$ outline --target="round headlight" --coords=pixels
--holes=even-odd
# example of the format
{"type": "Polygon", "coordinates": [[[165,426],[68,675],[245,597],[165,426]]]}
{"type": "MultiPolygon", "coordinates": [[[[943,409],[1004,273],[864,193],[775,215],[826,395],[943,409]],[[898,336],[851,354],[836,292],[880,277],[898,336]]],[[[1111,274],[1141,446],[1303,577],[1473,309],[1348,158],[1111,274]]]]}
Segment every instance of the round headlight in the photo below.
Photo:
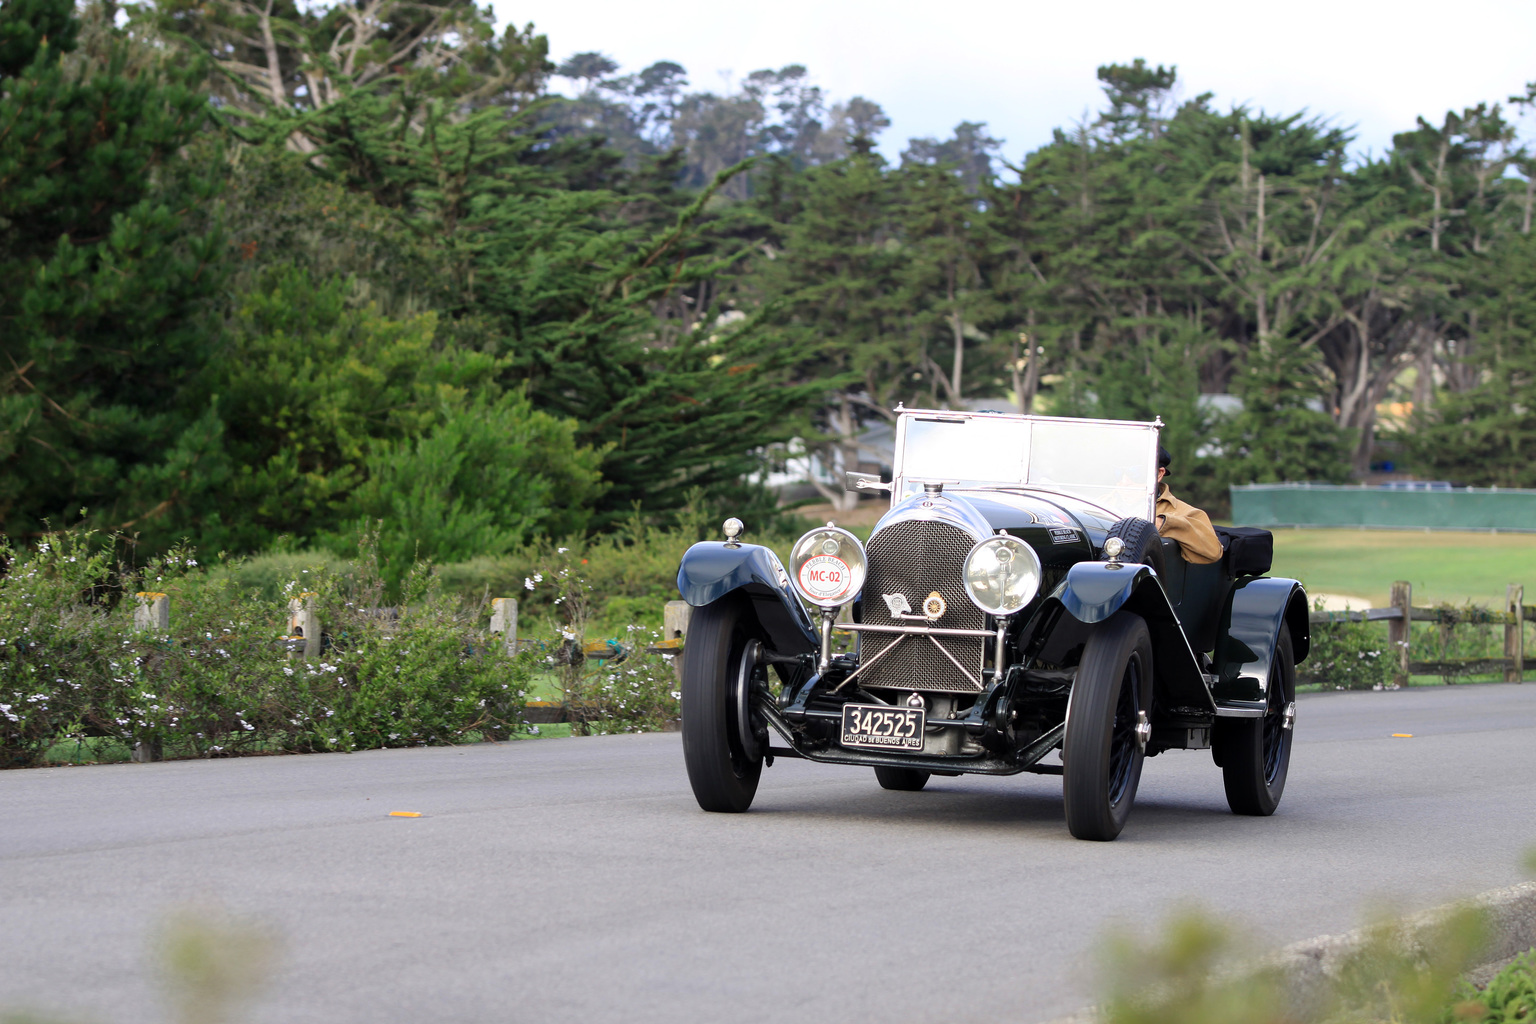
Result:
{"type": "Polygon", "coordinates": [[[1034,550],[1022,540],[1006,535],[998,535],[979,542],[968,553],[964,566],[964,583],[968,596],[979,609],[993,616],[1005,616],[1015,614],[1029,604],[1039,590],[1041,579],[1041,564],[1034,550]]]}
{"type": "Polygon", "coordinates": [[[840,607],[858,595],[864,583],[866,572],[866,558],[862,543],[848,531],[832,526],[816,528],[802,536],[792,548],[790,563],[791,580],[799,594],[810,603],[828,609],[840,607]]]}

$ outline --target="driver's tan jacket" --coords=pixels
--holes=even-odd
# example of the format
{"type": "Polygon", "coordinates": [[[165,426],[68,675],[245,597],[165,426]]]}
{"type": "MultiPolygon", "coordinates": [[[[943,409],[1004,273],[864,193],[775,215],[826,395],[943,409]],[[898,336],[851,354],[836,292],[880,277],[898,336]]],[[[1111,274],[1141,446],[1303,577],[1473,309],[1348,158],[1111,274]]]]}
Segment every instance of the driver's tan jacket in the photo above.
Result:
{"type": "Polygon", "coordinates": [[[1164,483],[1156,499],[1156,526],[1160,536],[1177,541],[1184,559],[1191,564],[1209,564],[1220,560],[1223,550],[1206,513],[1174,497],[1164,483]]]}

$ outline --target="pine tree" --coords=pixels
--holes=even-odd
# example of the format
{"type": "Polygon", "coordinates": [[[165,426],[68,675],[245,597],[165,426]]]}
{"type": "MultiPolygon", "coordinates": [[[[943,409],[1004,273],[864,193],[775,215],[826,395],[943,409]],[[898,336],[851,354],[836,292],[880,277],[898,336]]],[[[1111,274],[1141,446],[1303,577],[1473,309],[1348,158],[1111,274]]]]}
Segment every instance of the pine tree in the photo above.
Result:
{"type": "Polygon", "coordinates": [[[192,85],[198,71],[175,65],[113,27],[104,8],[87,8],[82,26],[70,0],[8,0],[0,9],[0,357],[0,519],[11,536],[33,535],[46,517],[58,526],[88,508],[99,522],[120,529],[145,529],[218,477],[221,425],[213,410],[187,404],[183,388],[204,363],[217,337],[206,313],[220,285],[226,249],[212,204],[219,186],[217,154],[198,139],[209,118],[207,102],[192,85]]]}

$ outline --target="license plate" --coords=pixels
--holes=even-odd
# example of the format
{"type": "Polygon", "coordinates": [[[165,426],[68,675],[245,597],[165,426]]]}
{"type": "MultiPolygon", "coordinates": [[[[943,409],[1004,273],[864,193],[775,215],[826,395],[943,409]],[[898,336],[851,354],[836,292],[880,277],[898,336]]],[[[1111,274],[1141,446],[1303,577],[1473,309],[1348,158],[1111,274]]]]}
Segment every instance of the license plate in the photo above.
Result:
{"type": "Polygon", "coordinates": [[[842,711],[840,744],[845,747],[922,752],[924,745],[925,709],[877,705],[845,704],[842,711]]]}

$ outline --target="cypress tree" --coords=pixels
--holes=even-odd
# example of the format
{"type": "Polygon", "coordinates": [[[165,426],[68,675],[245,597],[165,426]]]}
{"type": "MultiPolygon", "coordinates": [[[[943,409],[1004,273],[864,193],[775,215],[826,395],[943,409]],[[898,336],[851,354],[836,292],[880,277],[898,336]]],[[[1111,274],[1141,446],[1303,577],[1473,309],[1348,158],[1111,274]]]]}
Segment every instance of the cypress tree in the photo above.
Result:
{"type": "Polygon", "coordinates": [[[109,528],[153,529],[166,515],[219,478],[221,426],[213,409],[188,406],[183,388],[204,363],[217,333],[201,314],[218,288],[225,243],[209,209],[219,182],[211,160],[187,156],[208,121],[207,103],[192,85],[192,69],[172,66],[116,29],[103,8],[88,8],[83,25],[69,0],[8,0],[0,9],[0,522],[12,537],[36,533],[45,517],[58,526],[88,507],[109,528]]]}

